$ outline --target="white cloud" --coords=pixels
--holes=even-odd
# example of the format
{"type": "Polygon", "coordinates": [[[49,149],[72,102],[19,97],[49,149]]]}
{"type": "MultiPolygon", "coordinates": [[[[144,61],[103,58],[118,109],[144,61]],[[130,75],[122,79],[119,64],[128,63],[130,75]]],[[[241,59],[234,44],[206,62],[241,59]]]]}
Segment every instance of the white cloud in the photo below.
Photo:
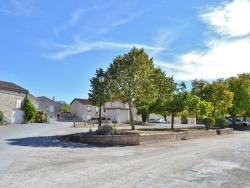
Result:
{"type": "Polygon", "coordinates": [[[205,45],[206,49],[202,50],[194,50],[188,53],[176,56],[174,62],[170,63],[169,62],[165,63],[156,61],[156,64],[166,68],[166,71],[171,70],[172,72],[166,73],[174,75],[175,79],[180,80],[207,79],[227,78],[245,72],[250,72],[250,55],[249,51],[250,47],[250,25],[249,21],[250,15],[250,1],[244,0],[236,0],[227,4],[224,3],[224,6],[215,7],[208,12],[201,15],[201,18],[218,34],[226,37],[218,39],[218,36],[211,37],[209,41],[205,41],[205,45]],[[245,11],[247,7],[248,11],[245,11]]]}
{"type": "Polygon", "coordinates": [[[229,77],[241,73],[246,72],[250,72],[250,64],[249,66],[250,58],[249,50],[250,48],[250,39],[241,39],[243,40],[229,41],[225,41],[218,43],[205,53],[201,51],[197,52],[191,52],[182,56],[178,59],[181,62],[178,67],[185,71],[184,73],[176,73],[178,74],[174,77],[179,80],[187,80],[199,78],[208,79],[213,79],[218,78],[229,77]]]}
{"type": "Polygon", "coordinates": [[[214,7],[210,7],[208,12],[201,15],[201,18],[207,23],[209,23],[212,28],[213,29],[218,33],[222,35],[239,36],[250,34],[250,1],[248,0],[236,0],[231,3],[225,4],[223,5],[225,6],[214,7]]]}

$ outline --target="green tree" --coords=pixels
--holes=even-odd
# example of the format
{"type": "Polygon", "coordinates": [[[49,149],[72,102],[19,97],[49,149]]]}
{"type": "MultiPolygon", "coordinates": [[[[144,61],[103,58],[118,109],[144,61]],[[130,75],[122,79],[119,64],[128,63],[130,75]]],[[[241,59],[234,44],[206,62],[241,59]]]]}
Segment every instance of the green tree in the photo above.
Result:
{"type": "Polygon", "coordinates": [[[204,116],[208,116],[211,111],[211,103],[201,99],[201,98],[196,95],[195,95],[191,92],[189,92],[187,96],[187,102],[186,107],[189,113],[189,115],[193,115],[197,118],[196,119],[197,122],[202,120],[204,116]]]}
{"type": "Polygon", "coordinates": [[[201,100],[199,104],[199,108],[197,117],[197,121],[203,121],[201,120],[205,117],[203,116],[209,116],[209,113],[210,115],[212,111],[212,107],[211,103],[204,100],[201,100]]]}
{"type": "Polygon", "coordinates": [[[68,104],[64,101],[56,101],[61,104],[62,104],[62,112],[71,112],[71,108],[69,104],[68,104]]]}
{"type": "Polygon", "coordinates": [[[210,83],[202,79],[200,80],[195,79],[197,80],[192,80],[191,85],[192,83],[192,86],[191,93],[199,97],[203,100],[205,99],[205,90],[206,86],[210,83]]]}
{"type": "Polygon", "coordinates": [[[232,116],[233,120],[234,124],[235,123],[235,119],[237,115],[245,114],[245,113],[249,111],[250,107],[249,108],[250,100],[250,73],[242,73],[244,74],[240,74],[234,77],[229,77],[231,78],[227,79],[228,87],[229,90],[234,93],[232,102],[232,106],[228,109],[228,113],[232,116]]]}
{"type": "Polygon", "coordinates": [[[100,106],[100,91],[102,94],[102,103],[109,102],[110,100],[109,91],[109,82],[110,78],[106,78],[103,83],[99,83],[97,76],[102,69],[97,69],[95,75],[95,76],[90,79],[90,85],[91,89],[88,94],[89,96],[89,100],[91,101],[92,105],[99,106],[100,106]]]}
{"type": "Polygon", "coordinates": [[[28,95],[27,93],[24,99],[24,102],[23,107],[25,114],[25,116],[24,116],[27,123],[29,122],[33,122],[34,119],[36,114],[36,109],[32,102],[30,100],[28,95]]]}
{"type": "Polygon", "coordinates": [[[154,81],[154,86],[156,90],[157,94],[155,102],[151,103],[147,108],[142,108],[140,107],[146,107],[137,103],[136,107],[138,111],[141,112],[142,116],[144,115],[144,119],[146,116],[148,119],[149,114],[152,113],[161,114],[165,119],[166,122],[166,117],[169,113],[168,111],[167,113],[167,108],[166,106],[169,99],[170,98],[171,98],[176,88],[176,83],[175,85],[173,77],[167,77],[164,71],[163,72],[160,68],[156,68],[155,70],[154,81]]]}
{"type": "Polygon", "coordinates": [[[157,89],[155,86],[156,79],[155,76],[155,69],[153,63],[153,59],[149,57],[147,53],[142,49],[138,49],[135,47],[133,47],[130,52],[126,53],[127,54],[117,56],[110,65],[107,71],[107,73],[109,80],[107,83],[107,88],[109,92],[109,97],[111,101],[117,100],[121,100],[122,103],[128,103],[129,107],[131,125],[131,129],[135,131],[134,120],[132,110],[134,104],[142,109],[148,109],[150,105],[154,103],[156,99],[158,94],[157,89]]]}
{"type": "Polygon", "coordinates": [[[196,80],[192,81],[192,93],[198,96],[202,99],[207,101],[211,103],[212,107],[212,117],[216,118],[217,117],[224,116],[224,115],[227,110],[232,104],[233,94],[227,87],[227,83],[223,79],[219,79],[210,83],[209,82],[202,80],[196,80]]]}
{"type": "Polygon", "coordinates": [[[186,86],[184,82],[182,82],[176,90],[172,97],[172,98],[169,99],[166,105],[166,107],[167,111],[171,112],[171,129],[174,129],[174,115],[175,117],[176,113],[181,112],[185,109],[187,102],[187,93],[186,86]]]}

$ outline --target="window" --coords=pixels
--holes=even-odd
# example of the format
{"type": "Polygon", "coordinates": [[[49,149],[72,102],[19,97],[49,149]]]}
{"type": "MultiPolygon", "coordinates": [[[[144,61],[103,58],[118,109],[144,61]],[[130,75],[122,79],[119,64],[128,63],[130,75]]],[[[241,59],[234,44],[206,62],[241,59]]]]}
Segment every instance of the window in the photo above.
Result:
{"type": "Polygon", "coordinates": [[[99,109],[99,107],[96,107],[96,113],[98,113],[99,109]]]}
{"type": "Polygon", "coordinates": [[[22,100],[20,99],[16,99],[16,108],[21,108],[22,104],[22,100]]]}
{"type": "Polygon", "coordinates": [[[87,108],[88,112],[92,111],[91,110],[91,107],[89,105],[87,108]]]}

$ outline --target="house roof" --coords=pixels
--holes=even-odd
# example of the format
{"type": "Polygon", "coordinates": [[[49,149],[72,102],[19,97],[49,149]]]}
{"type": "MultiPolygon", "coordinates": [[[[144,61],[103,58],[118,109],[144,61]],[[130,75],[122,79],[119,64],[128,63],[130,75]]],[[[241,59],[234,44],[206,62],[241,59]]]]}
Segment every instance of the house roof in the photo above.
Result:
{"type": "Polygon", "coordinates": [[[28,90],[21,87],[15,84],[10,82],[2,81],[0,79],[0,89],[5,90],[18,92],[27,94],[28,93],[30,92],[28,90]]]}
{"type": "Polygon", "coordinates": [[[77,101],[84,105],[92,105],[91,101],[87,99],[85,99],[75,98],[70,104],[70,105],[75,101],[77,101]]]}
{"type": "Polygon", "coordinates": [[[48,98],[44,96],[39,96],[41,97],[37,97],[38,101],[40,100],[38,99],[45,99],[50,101],[54,103],[56,103],[62,106],[62,104],[58,102],[48,98]]]}

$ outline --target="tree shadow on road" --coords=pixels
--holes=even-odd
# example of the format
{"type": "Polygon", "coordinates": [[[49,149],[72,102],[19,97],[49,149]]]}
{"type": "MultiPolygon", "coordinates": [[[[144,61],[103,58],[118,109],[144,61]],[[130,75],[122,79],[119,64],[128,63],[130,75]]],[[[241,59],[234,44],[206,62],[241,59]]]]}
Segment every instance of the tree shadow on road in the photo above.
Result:
{"type": "Polygon", "coordinates": [[[77,143],[68,141],[64,141],[60,140],[60,137],[62,136],[40,136],[36,137],[28,137],[24,138],[8,139],[6,140],[10,143],[7,144],[20,146],[37,147],[53,147],[70,148],[88,148],[97,147],[97,145],[93,145],[81,143],[77,143]]]}

